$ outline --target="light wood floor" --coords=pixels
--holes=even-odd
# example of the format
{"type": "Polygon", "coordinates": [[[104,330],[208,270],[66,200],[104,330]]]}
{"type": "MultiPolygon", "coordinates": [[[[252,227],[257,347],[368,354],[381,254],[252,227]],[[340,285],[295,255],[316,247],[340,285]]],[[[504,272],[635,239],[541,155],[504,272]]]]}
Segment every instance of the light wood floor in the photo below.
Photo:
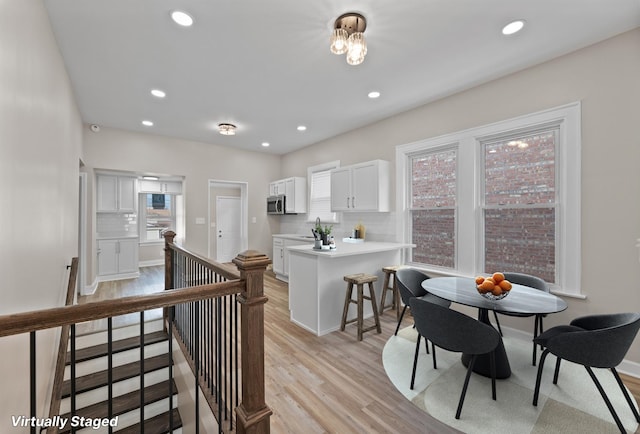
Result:
{"type": "MultiPolygon", "coordinates": [[[[348,325],[346,332],[335,332],[318,338],[290,322],[288,308],[288,286],[277,280],[270,271],[265,276],[265,292],[269,300],[265,307],[265,373],[266,401],[272,410],[271,429],[273,433],[421,433],[452,433],[457,431],[428,416],[400,394],[388,379],[382,365],[382,348],[395,329],[395,313],[387,311],[381,316],[382,334],[366,332],[362,342],[357,342],[354,324],[348,325]]],[[[163,288],[163,267],[142,268],[140,279],[101,283],[93,299],[103,299],[154,292],[163,288]]],[[[622,375],[623,379],[638,401],[640,401],[640,379],[622,375]]],[[[78,302],[91,302],[90,298],[84,298],[78,302]]],[[[412,320],[407,318],[404,325],[410,325],[412,320]]]]}

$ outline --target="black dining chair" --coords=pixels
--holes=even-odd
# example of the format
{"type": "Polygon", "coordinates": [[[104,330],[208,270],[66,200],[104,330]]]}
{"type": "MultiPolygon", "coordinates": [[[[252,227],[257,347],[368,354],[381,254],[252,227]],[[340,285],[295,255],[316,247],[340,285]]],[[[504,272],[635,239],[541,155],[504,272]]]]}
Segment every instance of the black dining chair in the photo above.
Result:
{"type": "MultiPolygon", "coordinates": [[[[459,420],[473,366],[478,355],[490,353],[490,367],[492,382],[492,398],[496,401],[496,393],[495,380],[496,376],[495,351],[501,339],[499,333],[491,326],[480,322],[460,312],[417,298],[411,298],[410,303],[411,310],[417,330],[420,335],[431,341],[434,358],[434,369],[436,368],[435,361],[435,346],[454,352],[460,352],[471,355],[455,418],[459,420]]],[[[414,359],[414,371],[416,361],[414,359]]]]}
{"type": "Polygon", "coordinates": [[[423,281],[431,277],[415,269],[409,268],[401,268],[396,273],[396,279],[399,293],[404,306],[398,321],[394,335],[397,335],[404,315],[409,305],[410,298],[417,297],[448,308],[451,304],[450,301],[442,299],[432,294],[429,294],[421,285],[423,281]]]}
{"type": "MultiPolygon", "coordinates": [[[[549,293],[550,291],[548,284],[543,279],[530,275],[521,273],[509,272],[505,272],[504,275],[506,280],[514,284],[519,284],[543,291],[549,293]]],[[[501,336],[503,335],[498,318],[498,314],[515,317],[528,317],[535,316],[533,337],[535,339],[539,334],[543,332],[543,318],[547,315],[543,314],[531,314],[507,312],[494,310],[494,317],[501,336]]],[[[537,347],[535,343],[533,345],[532,365],[536,366],[537,350],[536,352],[537,347]]]]}
{"type": "Polygon", "coordinates": [[[545,359],[549,353],[553,354],[557,357],[553,380],[553,384],[557,384],[561,360],[564,359],[584,366],[600,393],[621,432],[625,434],[625,429],[601,384],[594,374],[592,368],[606,368],[610,369],[634,415],[635,419],[640,423],[640,415],[629,395],[618,374],[616,368],[624,358],[629,348],[633,342],[640,328],[640,313],[619,313],[613,314],[584,316],[573,320],[570,324],[553,327],[539,335],[533,342],[544,347],[540,360],[537,375],[533,401],[533,405],[537,407],[541,377],[545,359]]]}

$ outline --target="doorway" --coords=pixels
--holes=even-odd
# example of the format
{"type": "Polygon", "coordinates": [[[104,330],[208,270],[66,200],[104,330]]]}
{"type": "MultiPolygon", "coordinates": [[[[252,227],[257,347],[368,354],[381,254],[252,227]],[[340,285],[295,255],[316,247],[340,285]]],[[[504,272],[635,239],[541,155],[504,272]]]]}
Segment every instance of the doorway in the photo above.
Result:
{"type": "Polygon", "coordinates": [[[241,182],[214,180],[209,180],[209,201],[208,256],[219,262],[228,262],[239,253],[248,249],[247,182],[241,182]]]}

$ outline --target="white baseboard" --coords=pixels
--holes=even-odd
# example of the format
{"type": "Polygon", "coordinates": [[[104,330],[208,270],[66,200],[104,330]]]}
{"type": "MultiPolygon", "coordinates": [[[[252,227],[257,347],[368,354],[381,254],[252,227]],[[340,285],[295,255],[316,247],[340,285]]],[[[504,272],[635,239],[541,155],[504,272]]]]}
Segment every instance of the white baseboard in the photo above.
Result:
{"type": "Polygon", "coordinates": [[[153,260],[141,261],[139,263],[139,267],[146,267],[155,266],[164,265],[164,259],[157,259],[153,260]]]}
{"type": "Polygon", "coordinates": [[[96,277],[94,280],[91,285],[85,285],[85,286],[81,288],[81,294],[79,294],[83,296],[92,295],[96,292],[98,285],[98,281],[96,277]]]}
{"type": "Polygon", "coordinates": [[[97,279],[98,282],[112,281],[119,280],[130,279],[134,279],[140,277],[140,273],[138,272],[134,272],[130,273],[126,273],[113,275],[108,275],[98,276],[97,279]]]}

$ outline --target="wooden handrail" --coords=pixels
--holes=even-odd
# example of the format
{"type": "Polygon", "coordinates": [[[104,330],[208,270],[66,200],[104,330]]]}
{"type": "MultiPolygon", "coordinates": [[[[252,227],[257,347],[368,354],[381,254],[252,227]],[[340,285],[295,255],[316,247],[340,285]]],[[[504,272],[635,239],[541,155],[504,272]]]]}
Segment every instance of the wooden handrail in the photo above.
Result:
{"type": "Polygon", "coordinates": [[[0,337],[8,336],[88,321],[143,311],[151,309],[167,307],[214,297],[240,293],[244,291],[244,283],[239,280],[231,280],[226,282],[197,286],[189,288],[174,290],[167,290],[162,292],[140,296],[133,296],[78,305],[60,307],[0,316],[0,337]]]}

